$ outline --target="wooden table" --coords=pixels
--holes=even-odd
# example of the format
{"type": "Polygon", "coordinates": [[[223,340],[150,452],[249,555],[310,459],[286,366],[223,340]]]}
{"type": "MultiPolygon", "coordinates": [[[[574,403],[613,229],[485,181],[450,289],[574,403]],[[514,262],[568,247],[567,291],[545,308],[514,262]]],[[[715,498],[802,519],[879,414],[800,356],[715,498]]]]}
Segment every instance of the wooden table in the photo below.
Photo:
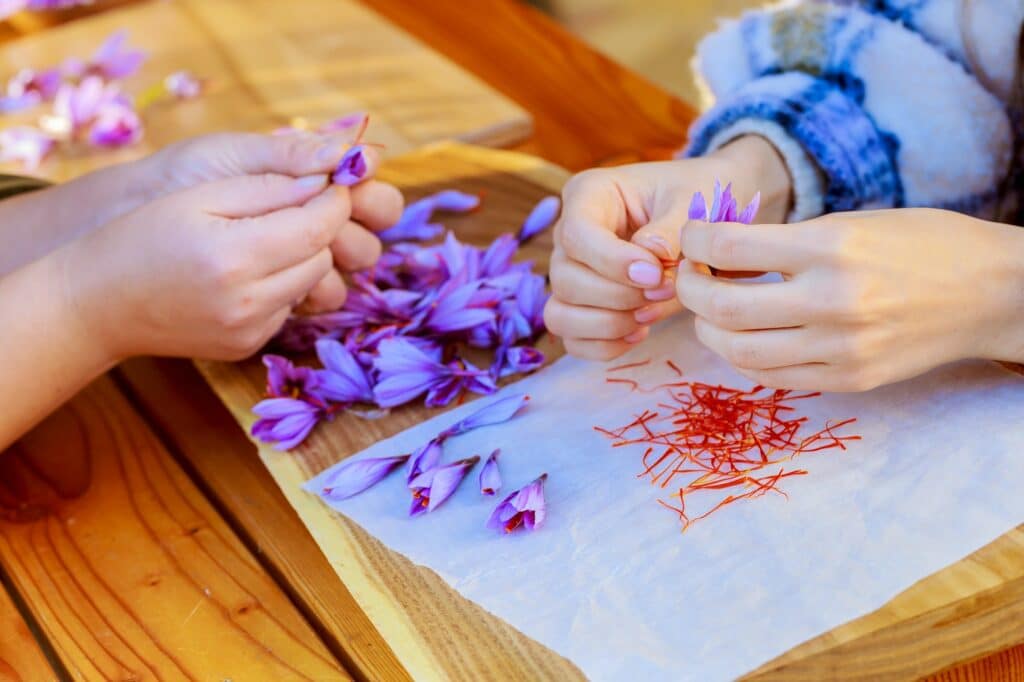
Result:
{"type": "MultiPolygon", "coordinates": [[[[0,458],[0,580],[0,678],[29,680],[125,678],[264,679],[409,679],[390,648],[355,603],[276,486],[232,418],[188,362],[139,359],[102,378],[0,458]]],[[[534,134],[518,147],[573,170],[611,161],[662,156],[682,140],[693,113],[689,107],[583,45],[552,22],[512,0],[471,3],[377,0],[369,5],[514,100],[534,117],[534,134]]],[[[1023,645],[934,674],[934,682],[1024,678],[1023,645]]],[[[37,30],[50,20],[6,28],[10,30],[37,30]]]]}

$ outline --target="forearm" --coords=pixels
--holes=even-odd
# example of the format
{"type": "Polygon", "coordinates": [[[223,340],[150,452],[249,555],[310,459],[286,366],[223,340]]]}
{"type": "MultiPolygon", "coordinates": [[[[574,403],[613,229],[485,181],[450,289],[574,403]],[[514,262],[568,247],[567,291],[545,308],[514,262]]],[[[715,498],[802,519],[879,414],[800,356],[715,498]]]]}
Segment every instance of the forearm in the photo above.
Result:
{"type": "Polygon", "coordinates": [[[790,212],[793,201],[793,188],[791,176],[779,151],[765,138],[755,135],[745,135],[716,150],[712,155],[729,163],[734,170],[728,178],[720,178],[724,182],[733,182],[743,192],[751,194],[761,192],[761,205],[756,222],[775,224],[782,223],[790,212]]]}
{"type": "Polygon", "coordinates": [[[995,241],[989,268],[991,280],[985,283],[964,283],[977,289],[986,300],[979,301],[979,305],[990,311],[993,321],[990,334],[978,339],[978,352],[975,357],[1024,364],[1024,228],[1000,223],[987,223],[991,228],[995,241]]]}
{"type": "Polygon", "coordinates": [[[0,277],[47,254],[116,217],[135,209],[145,201],[148,189],[144,186],[149,175],[144,161],[116,165],[40,191],[20,195],[0,202],[0,240],[5,246],[0,252],[0,277]]]}
{"type": "Polygon", "coordinates": [[[0,395],[7,396],[0,419],[0,452],[7,447],[92,380],[113,366],[116,361],[97,342],[73,307],[63,266],[66,248],[39,259],[0,278],[0,346],[3,350],[5,366],[0,375],[0,395]]]}

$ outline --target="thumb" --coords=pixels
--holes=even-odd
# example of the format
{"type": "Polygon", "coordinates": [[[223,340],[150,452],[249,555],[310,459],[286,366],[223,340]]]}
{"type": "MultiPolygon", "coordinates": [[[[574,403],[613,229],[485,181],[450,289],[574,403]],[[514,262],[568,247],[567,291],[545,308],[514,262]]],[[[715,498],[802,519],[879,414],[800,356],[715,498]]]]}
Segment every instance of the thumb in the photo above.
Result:
{"type": "Polygon", "coordinates": [[[259,174],[228,178],[199,185],[185,192],[198,208],[206,213],[231,219],[256,217],[293,206],[301,206],[326,188],[328,180],[325,174],[309,175],[298,178],[277,174],[259,174]]]}
{"type": "Polygon", "coordinates": [[[680,259],[680,232],[687,219],[687,212],[685,207],[673,207],[661,215],[656,215],[645,225],[636,231],[631,239],[633,243],[648,250],[665,264],[674,263],[680,259]]]}
{"type": "MultiPolygon", "coordinates": [[[[239,174],[252,174],[275,173],[298,177],[307,175],[332,172],[345,153],[353,145],[352,134],[336,133],[328,135],[316,135],[296,133],[279,135],[240,134],[233,137],[230,154],[234,159],[234,164],[239,174]]],[[[379,154],[368,149],[365,156],[368,165],[367,176],[373,175],[379,162],[379,154]]]]}

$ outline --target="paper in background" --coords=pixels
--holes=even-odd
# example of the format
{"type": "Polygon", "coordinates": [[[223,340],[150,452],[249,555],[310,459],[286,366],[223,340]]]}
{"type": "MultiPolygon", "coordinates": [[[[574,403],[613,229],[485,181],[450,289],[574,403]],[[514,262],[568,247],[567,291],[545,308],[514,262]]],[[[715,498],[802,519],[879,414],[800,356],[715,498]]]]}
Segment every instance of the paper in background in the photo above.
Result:
{"type": "MultiPolygon", "coordinates": [[[[568,659],[593,680],[666,679],[712,681],[737,677],[808,639],[873,610],[920,579],[955,562],[1024,521],[1024,381],[988,363],[961,363],[914,380],[863,394],[834,394],[795,403],[810,419],[808,430],[829,420],[858,417],[854,430],[864,437],[846,450],[802,455],[789,466],[810,472],[779,482],[789,499],[774,494],[730,505],[682,534],[676,516],[656,503],[661,491],[636,476],[643,447],[614,449],[592,426],[619,427],[654,403],[656,396],[605,383],[606,365],[565,358],[540,373],[503,390],[530,394],[529,409],[508,423],[456,437],[445,444],[445,462],[502,447],[500,463],[505,486],[495,499],[480,496],[474,470],[453,497],[431,515],[408,519],[410,496],[401,470],[366,493],[333,506],[396,551],[433,570],[460,593],[568,659]],[[547,524],[534,534],[498,535],[483,525],[499,499],[547,471],[547,524]]],[[[658,328],[652,338],[616,364],[653,358],[649,367],[623,373],[647,385],[676,379],[663,364],[670,357],[690,379],[745,389],[751,385],[696,341],[689,316],[658,328]]],[[[485,403],[479,400],[372,446],[359,457],[408,453],[485,403]]],[[[314,493],[328,470],[306,485],[314,493]]]]}

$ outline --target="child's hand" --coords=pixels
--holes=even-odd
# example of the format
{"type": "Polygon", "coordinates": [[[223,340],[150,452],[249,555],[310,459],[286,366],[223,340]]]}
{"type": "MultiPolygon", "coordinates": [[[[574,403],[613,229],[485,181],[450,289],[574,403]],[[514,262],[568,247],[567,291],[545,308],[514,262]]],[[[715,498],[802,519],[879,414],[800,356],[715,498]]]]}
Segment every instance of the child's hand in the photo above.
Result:
{"type": "Polygon", "coordinates": [[[171,355],[229,360],[243,358],[258,350],[280,327],[296,303],[332,274],[335,260],[343,268],[364,267],[375,257],[374,237],[353,222],[349,189],[326,186],[326,174],[297,178],[276,174],[241,176],[203,184],[157,200],[68,245],[61,253],[65,285],[77,316],[114,359],[140,354],[171,355]]]}
{"type": "Polygon", "coordinates": [[[562,337],[569,353],[589,359],[606,360],[617,357],[647,336],[649,326],[681,309],[675,294],[672,268],[666,269],[662,262],[679,258],[679,231],[687,219],[689,205],[695,191],[708,191],[716,178],[733,183],[741,199],[748,200],[759,189],[766,198],[762,215],[774,215],[779,222],[785,213],[789,192],[789,178],[774,148],[761,138],[750,137],[739,140],[710,157],[683,161],[644,164],[588,171],[576,176],[564,189],[562,218],[556,228],[550,275],[553,294],[544,313],[548,329],[562,337]]]}

